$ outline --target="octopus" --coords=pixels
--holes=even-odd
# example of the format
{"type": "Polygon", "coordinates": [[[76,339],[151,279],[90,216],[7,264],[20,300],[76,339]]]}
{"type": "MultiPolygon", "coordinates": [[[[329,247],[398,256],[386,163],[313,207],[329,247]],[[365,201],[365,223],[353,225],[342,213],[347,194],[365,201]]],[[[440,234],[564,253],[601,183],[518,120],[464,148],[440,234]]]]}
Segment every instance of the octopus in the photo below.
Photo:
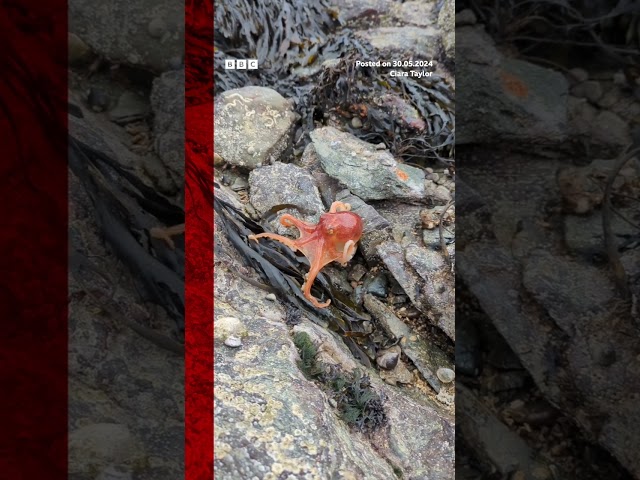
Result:
{"type": "Polygon", "coordinates": [[[298,228],[300,235],[296,240],[272,233],[263,233],[247,237],[257,242],[259,238],[268,238],[278,241],[292,249],[294,252],[299,251],[309,260],[310,269],[306,276],[302,290],[305,298],[318,308],[325,308],[331,303],[330,299],[323,303],[319,302],[311,293],[312,284],[323,267],[332,262],[336,261],[344,267],[351,260],[356,251],[358,242],[363,232],[363,222],[360,216],[350,211],[351,205],[337,201],[332,204],[328,213],[322,214],[317,224],[313,224],[302,221],[288,214],[283,215],[280,219],[282,226],[298,228]]]}

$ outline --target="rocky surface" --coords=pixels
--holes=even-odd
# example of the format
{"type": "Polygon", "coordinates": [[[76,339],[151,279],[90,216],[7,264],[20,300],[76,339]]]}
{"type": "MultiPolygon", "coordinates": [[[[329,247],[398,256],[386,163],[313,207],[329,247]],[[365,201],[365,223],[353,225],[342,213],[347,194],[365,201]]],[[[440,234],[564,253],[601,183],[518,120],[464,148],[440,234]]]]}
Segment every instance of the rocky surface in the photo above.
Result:
{"type": "Polygon", "coordinates": [[[94,51],[110,61],[153,70],[159,72],[181,68],[184,52],[184,10],[183,5],[172,0],[130,2],[117,0],[97,7],[91,2],[83,0],[75,0],[69,3],[69,31],[81,39],[94,51]],[[115,17],[127,21],[114,21],[115,17]]]}
{"type": "Polygon", "coordinates": [[[568,81],[558,72],[519,60],[506,57],[499,52],[482,25],[459,27],[456,32],[457,52],[456,67],[459,75],[459,100],[467,107],[458,114],[458,129],[456,140],[458,144],[476,143],[494,140],[512,140],[549,143],[562,141],[567,135],[567,115],[568,81]]]}
{"type": "Polygon", "coordinates": [[[290,140],[293,124],[296,119],[291,104],[273,89],[262,87],[246,87],[241,89],[225,92],[216,99],[214,109],[215,113],[214,124],[216,151],[227,163],[250,169],[269,164],[282,159],[290,140]]]}
{"type": "Polygon", "coordinates": [[[344,133],[332,127],[327,127],[314,130],[311,135],[314,147],[323,169],[327,174],[337,179],[348,187],[350,191],[364,200],[379,200],[392,198],[419,201],[425,199],[424,186],[424,172],[414,167],[398,163],[388,151],[378,150],[375,146],[344,133]]]}

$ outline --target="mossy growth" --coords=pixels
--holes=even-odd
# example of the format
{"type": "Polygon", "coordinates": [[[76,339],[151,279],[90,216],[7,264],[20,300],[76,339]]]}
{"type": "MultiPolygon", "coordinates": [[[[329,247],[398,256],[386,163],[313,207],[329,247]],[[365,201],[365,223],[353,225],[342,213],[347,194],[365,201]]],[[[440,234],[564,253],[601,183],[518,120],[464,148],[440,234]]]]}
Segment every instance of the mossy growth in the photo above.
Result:
{"type": "Polygon", "coordinates": [[[364,374],[358,369],[351,373],[345,372],[337,366],[327,366],[316,359],[318,349],[306,332],[297,332],[294,336],[294,342],[299,352],[301,358],[298,365],[308,378],[315,379],[331,389],[331,393],[336,402],[337,408],[341,417],[346,423],[355,427],[362,431],[372,431],[386,423],[386,416],[383,404],[383,399],[372,387],[368,375],[364,374]]]}

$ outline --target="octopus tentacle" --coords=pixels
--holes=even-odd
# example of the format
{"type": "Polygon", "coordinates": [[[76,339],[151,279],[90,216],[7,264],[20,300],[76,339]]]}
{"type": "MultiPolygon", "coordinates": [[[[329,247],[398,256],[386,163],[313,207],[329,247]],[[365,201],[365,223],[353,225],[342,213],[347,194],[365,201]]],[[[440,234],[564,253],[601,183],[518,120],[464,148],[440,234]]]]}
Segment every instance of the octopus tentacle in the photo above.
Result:
{"type": "Polygon", "coordinates": [[[331,206],[329,213],[333,213],[349,211],[351,210],[351,205],[349,204],[338,201],[334,201],[331,206]]]}
{"type": "Polygon", "coordinates": [[[280,242],[291,248],[295,253],[299,248],[296,241],[280,235],[272,233],[261,233],[256,235],[249,235],[248,238],[250,240],[254,240],[257,244],[259,238],[269,238],[280,242]]]}

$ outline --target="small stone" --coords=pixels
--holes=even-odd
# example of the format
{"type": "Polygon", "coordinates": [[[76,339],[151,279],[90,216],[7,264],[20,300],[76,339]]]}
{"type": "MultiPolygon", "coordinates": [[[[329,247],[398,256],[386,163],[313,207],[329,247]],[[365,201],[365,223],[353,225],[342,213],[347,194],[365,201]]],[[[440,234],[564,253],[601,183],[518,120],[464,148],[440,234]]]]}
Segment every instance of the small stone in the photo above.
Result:
{"type": "Polygon", "coordinates": [[[166,31],[167,27],[165,23],[161,18],[155,17],[149,22],[148,27],[148,31],[149,35],[153,38],[162,38],[162,37],[166,31]]]}
{"type": "Polygon", "coordinates": [[[455,373],[452,369],[441,367],[436,372],[436,374],[439,380],[443,383],[452,383],[455,378],[455,373]]]}
{"type": "Polygon", "coordinates": [[[108,94],[104,90],[94,87],[92,87],[89,91],[87,99],[87,102],[90,108],[95,112],[101,112],[105,110],[109,107],[110,102],[110,98],[108,94]]]}
{"type": "Polygon", "coordinates": [[[472,25],[476,24],[477,20],[475,13],[470,9],[464,9],[455,15],[455,22],[456,26],[472,25]]]}
{"type": "Polygon", "coordinates": [[[242,342],[240,338],[233,336],[229,336],[224,342],[225,345],[232,348],[237,348],[241,346],[242,346],[242,342]]]}
{"type": "Polygon", "coordinates": [[[358,129],[362,127],[363,125],[361,119],[358,117],[353,117],[351,121],[351,124],[353,128],[357,128],[358,129]]]}
{"type": "Polygon", "coordinates": [[[599,81],[586,81],[576,85],[572,89],[572,94],[577,97],[581,98],[585,98],[591,102],[595,103],[601,98],[602,94],[602,87],[599,81]]]}
{"type": "Polygon", "coordinates": [[[616,85],[620,86],[625,85],[627,81],[624,72],[616,72],[613,76],[613,83],[616,85]]]}
{"type": "Polygon", "coordinates": [[[571,77],[578,83],[584,82],[588,80],[589,76],[588,72],[585,70],[581,68],[574,68],[570,70],[571,77]]]}
{"type": "Polygon", "coordinates": [[[275,302],[276,300],[277,299],[275,294],[271,293],[269,293],[265,298],[270,301],[271,301],[275,302]]]}
{"type": "Polygon", "coordinates": [[[430,173],[427,178],[433,181],[434,182],[436,182],[440,179],[439,174],[434,172],[435,173],[430,173]]]}
{"type": "Polygon", "coordinates": [[[352,267],[352,268],[348,275],[348,278],[353,281],[358,282],[362,279],[367,272],[367,268],[363,265],[361,264],[357,264],[352,267]]]}
{"type": "Polygon", "coordinates": [[[391,370],[395,368],[398,363],[400,356],[400,348],[393,347],[384,351],[376,358],[376,363],[382,368],[387,370],[391,370]]]}
{"type": "Polygon", "coordinates": [[[235,317],[220,317],[218,318],[214,318],[214,336],[219,339],[225,340],[230,337],[242,338],[248,336],[248,330],[241,320],[235,317]]]}

